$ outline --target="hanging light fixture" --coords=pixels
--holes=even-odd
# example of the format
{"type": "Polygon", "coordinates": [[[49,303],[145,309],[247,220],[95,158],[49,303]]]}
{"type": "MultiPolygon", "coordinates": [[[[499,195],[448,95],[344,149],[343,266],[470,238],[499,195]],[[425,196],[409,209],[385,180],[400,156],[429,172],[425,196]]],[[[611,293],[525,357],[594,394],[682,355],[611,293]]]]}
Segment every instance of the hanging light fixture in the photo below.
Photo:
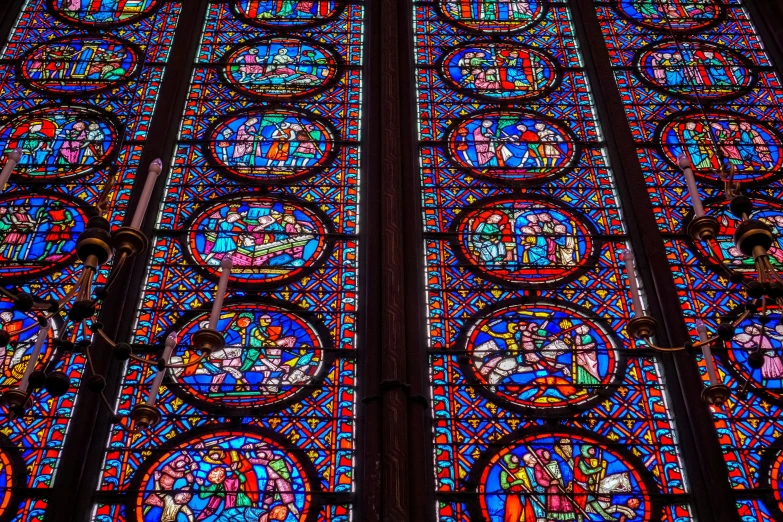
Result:
{"type": "MultiPolygon", "coordinates": [[[[74,332],[79,325],[111,346],[114,358],[120,361],[133,360],[143,365],[157,367],[157,372],[145,402],[137,405],[131,412],[132,430],[142,430],[160,422],[157,399],[166,370],[170,368],[185,368],[198,365],[213,351],[221,349],[225,344],[223,335],[215,329],[223,303],[232,266],[231,258],[223,259],[221,276],[211,313],[209,327],[201,329],[192,336],[195,350],[200,352],[199,357],[185,364],[172,364],[170,360],[177,343],[177,333],[173,332],[166,338],[162,357],[156,361],[134,355],[129,344],[112,340],[96,317],[98,307],[124,271],[128,261],[146,250],[149,242],[141,228],[156,180],[162,170],[162,161],[157,159],[150,164],[144,187],[130,226],[123,226],[112,232],[107,218],[109,197],[115,182],[113,176],[108,180],[94,208],[84,230],[76,240],[76,254],[82,265],[72,289],[59,300],[44,300],[26,292],[13,292],[0,286],[0,294],[12,300],[15,310],[35,317],[39,326],[34,347],[18,386],[3,393],[0,399],[9,408],[12,418],[24,415],[34,402],[36,390],[43,388],[53,397],[63,396],[70,387],[70,379],[64,372],[36,370],[52,325],[51,321],[55,316],[63,317],[64,324],[53,341],[55,349],[68,352],[77,349],[73,342],[66,340],[67,332],[74,332]],[[93,288],[99,269],[113,258],[114,260],[103,287],[93,288]]],[[[85,379],[88,390],[101,394],[102,404],[115,414],[104,392],[106,382],[105,377],[96,373],[92,358],[92,343],[86,340],[76,343],[85,354],[91,374],[85,379]]],[[[0,191],[3,190],[20,159],[20,150],[14,150],[9,155],[0,175],[0,191]]],[[[11,333],[0,329],[0,344],[5,345],[11,341],[11,333]]]]}

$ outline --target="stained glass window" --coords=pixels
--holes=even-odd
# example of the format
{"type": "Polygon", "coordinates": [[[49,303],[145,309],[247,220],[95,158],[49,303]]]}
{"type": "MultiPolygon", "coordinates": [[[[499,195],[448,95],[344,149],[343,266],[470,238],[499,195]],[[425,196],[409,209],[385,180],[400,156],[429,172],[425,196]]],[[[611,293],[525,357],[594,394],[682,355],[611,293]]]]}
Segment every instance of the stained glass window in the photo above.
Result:
{"type": "MultiPolygon", "coordinates": [[[[684,315],[694,337],[696,319],[701,319],[714,329],[716,321],[738,316],[745,295],[725,276],[721,263],[754,278],[754,270],[735,247],[731,238],[737,224],[722,196],[722,182],[715,173],[724,164],[736,170],[735,180],[751,194],[755,207],[753,217],[769,224],[779,237],[781,218],[779,181],[783,119],[779,76],[775,71],[741,0],[672,0],[664,1],[598,0],[594,1],[625,107],[660,230],[663,234],[684,315]],[[677,163],[680,154],[690,158],[707,213],[717,217],[722,227],[714,248],[692,242],[683,231],[692,217],[692,203],[677,163]]],[[[733,392],[725,407],[712,409],[731,484],[737,493],[739,514],[745,521],[765,521],[781,515],[779,453],[768,449],[780,435],[780,398],[783,374],[780,326],[775,322],[763,330],[749,321],[740,324],[736,338],[718,353],[718,376],[733,392]],[[764,352],[761,368],[753,371],[748,362],[748,355],[758,339],[764,352]],[[771,492],[759,501],[760,492],[771,492]]],[[[781,260],[777,242],[770,252],[777,267],[781,260]]]]}
{"type": "Polygon", "coordinates": [[[441,0],[414,4],[416,80],[426,271],[428,325],[438,519],[451,522],[474,520],[691,520],[687,485],[680,462],[678,440],[658,360],[629,340],[625,332],[631,306],[620,253],[626,246],[626,229],[568,2],[441,0]]]}
{"type": "MultiPolygon", "coordinates": [[[[134,347],[152,362],[158,345],[174,331],[179,339],[171,361],[184,367],[170,369],[157,402],[163,421],[138,435],[117,424],[110,437],[93,519],[103,521],[199,520],[208,522],[246,520],[348,521],[352,516],[351,493],[354,489],[354,433],[359,167],[363,25],[362,3],[236,0],[209,2],[176,146],[152,240],[151,254],[135,328],[134,347]],[[233,260],[226,303],[216,321],[227,345],[197,366],[186,366],[198,358],[192,337],[208,320],[216,283],[225,259],[233,260]]],[[[156,370],[129,360],[116,407],[123,417],[147,399],[156,370]]]]}
{"type": "MultiPolygon", "coordinates": [[[[6,290],[30,292],[43,299],[63,299],[71,289],[79,270],[74,250],[76,241],[110,177],[117,181],[109,193],[109,219],[115,227],[122,221],[147,135],[179,13],[178,2],[138,1],[62,1],[29,0],[24,4],[0,58],[0,150],[5,154],[20,148],[21,161],[0,199],[0,273],[6,290]]],[[[63,372],[72,380],[69,392],[55,399],[42,390],[35,392],[36,400],[26,416],[12,420],[3,409],[0,445],[0,520],[41,520],[52,489],[85,361],[82,354],[65,351],[51,341],[56,337],[73,342],[84,338],[85,332],[71,327],[60,315],[54,315],[38,369],[63,372]]],[[[28,363],[39,331],[34,314],[15,311],[9,298],[0,300],[0,320],[11,341],[0,350],[1,390],[17,387],[28,363]]]]}

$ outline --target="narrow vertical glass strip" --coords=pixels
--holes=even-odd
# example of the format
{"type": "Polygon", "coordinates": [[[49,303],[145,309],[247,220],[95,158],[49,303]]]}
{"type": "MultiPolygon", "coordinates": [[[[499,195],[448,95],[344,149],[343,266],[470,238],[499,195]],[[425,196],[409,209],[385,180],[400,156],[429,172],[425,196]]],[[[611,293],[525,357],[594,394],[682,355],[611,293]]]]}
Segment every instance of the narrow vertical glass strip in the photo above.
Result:
{"type": "MultiPolygon", "coordinates": [[[[737,317],[747,298],[738,285],[730,282],[722,265],[756,279],[753,262],[735,247],[732,236],[739,222],[729,211],[718,172],[722,163],[737,170],[734,178],[755,203],[751,217],[767,222],[777,237],[770,251],[772,264],[779,270],[783,265],[779,240],[783,225],[780,176],[782,159],[783,101],[779,72],[774,68],[742,1],[692,0],[595,0],[595,4],[634,139],[659,227],[663,234],[684,315],[693,337],[697,338],[695,322],[701,318],[713,332],[719,322],[737,317]],[[705,211],[719,220],[721,228],[717,241],[711,243],[693,242],[687,234],[687,225],[693,217],[692,200],[676,160],[681,154],[690,158],[705,211]]],[[[772,304],[770,325],[762,332],[757,320],[740,323],[735,339],[716,353],[720,383],[710,383],[701,361],[704,384],[725,384],[731,388],[731,396],[724,408],[712,408],[732,487],[737,490],[739,511],[744,520],[762,521],[782,516],[780,461],[780,446],[783,385],[783,340],[779,306],[772,304]],[[763,366],[755,371],[748,365],[749,354],[760,346],[763,366]]]]}
{"type": "Polygon", "coordinates": [[[613,178],[567,2],[440,0],[414,4],[414,32],[419,140],[434,434],[437,515],[440,521],[577,520],[692,520],[675,430],[658,361],[629,340],[625,332],[631,305],[621,254],[628,244],[613,178]]]}
{"type": "MultiPolygon", "coordinates": [[[[157,218],[149,264],[134,335],[134,351],[152,363],[164,339],[174,332],[179,340],[171,360],[182,367],[169,369],[155,404],[163,419],[137,435],[117,426],[111,434],[93,519],[144,522],[167,516],[211,522],[228,520],[347,521],[352,517],[351,493],[354,489],[354,430],[361,104],[364,7],[361,2],[211,1],[208,7],[174,155],[157,218]],[[199,363],[193,334],[207,325],[221,265],[229,257],[233,264],[225,303],[215,325],[227,344],[199,363]]],[[[148,403],[156,369],[129,361],[116,408],[126,418],[139,404],[148,403]]]]}

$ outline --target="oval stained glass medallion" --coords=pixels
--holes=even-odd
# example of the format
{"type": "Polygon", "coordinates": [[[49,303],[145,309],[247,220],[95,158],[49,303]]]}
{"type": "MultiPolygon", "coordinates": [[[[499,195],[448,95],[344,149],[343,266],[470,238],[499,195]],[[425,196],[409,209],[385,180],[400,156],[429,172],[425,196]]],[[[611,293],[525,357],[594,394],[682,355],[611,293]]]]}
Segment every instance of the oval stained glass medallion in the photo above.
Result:
{"type": "Polygon", "coordinates": [[[510,0],[502,2],[479,0],[437,0],[442,16],[451,22],[464,28],[483,33],[504,33],[517,31],[529,26],[541,19],[546,9],[542,0],[510,0]]]}
{"type": "Polygon", "coordinates": [[[637,60],[637,66],[641,75],[647,82],[672,94],[695,99],[717,99],[734,96],[744,93],[754,82],[754,74],[746,61],[728,48],[704,42],[689,41],[677,42],[670,41],[657,44],[641,52],[637,60]]]}
{"type": "Polygon", "coordinates": [[[278,38],[260,40],[234,48],[224,58],[225,65],[222,70],[223,76],[232,87],[242,92],[273,100],[291,99],[311,94],[329,84],[337,74],[338,58],[333,52],[314,42],[298,38],[278,38]]]}
{"type": "Polygon", "coordinates": [[[26,277],[35,276],[52,271],[76,259],[75,245],[77,237],[85,228],[88,217],[83,207],[76,201],[66,196],[53,193],[41,193],[34,195],[14,193],[0,197],[0,273],[4,276],[26,277]]]}
{"type": "Polygon", "coordinates": [[[718,0],[622,0],[613,3],[619,12],[632,21],[642,26],[663,31],[672,31],[691,32],[708,27],[718,20],[721,15],[721,6],[718,0]]]}
{"type": "Polygon", "coordinates": [[[17,148],[21,149],[22,156],[13,176],[50,180],[76,177],[87,174],[98,168],[105,166],[113,154],[116,146],[118,133],[113,123],[101,112],[85,107],[65,105],[61,107],[45,107],[22,113],[6,121],[0,127],[0,151],[9,152],[17,148]]]}
{"type": "Polygon", "coordinates": [[[687,155],[692,162],[694,173],[701,179],[722,185],[723,182],[716,173],[721,166],[720,158],[724,158],[724,166],[733,165],[736,170],[733,180],[742,183],[765,182],[778,177],[783,160],[783,147],[780,135],[765,124],[746,116],[729,112],[707,111],[705,116],[696,112],[678,116],[662,125],[659,130],[659,138],[666,158],[676,167],[679,155],[687,155]]]}
{"type": "Polygon", "coordinates": [[[589,435],[562,430],[549,433],[528,434],[497,451],[481,471],[478,488],[480,511],[488,522],[506,522],[513,519],[535,521],[540,513],[563,516],[552,520],[580,520],[594,522],[617,520],[648,522],[660,514],[651,499],[651,488],[643,478],[644,469],[630,457],[618,451],[618,445],[599,440],[589,435]]]}
{"type": "Polygon", "coordinates": [[[72,36],[45,43],[35,47],[20,60],[20,76],[33,87],[46,93],[79,95],[109,89],[125,82],[135,75],[140,69],[140,55],[138,50],[127,42],[107,36],[98,37],[72,36]]]}
{"type": "Polygon", "coordinates": [[[303,456],[285,447],[278,441],[251,430],[218,428],[198,435],[186,434],[174,445],[153,453],[134,477],[138,493],[129,502],[128,510],[131,520],[137,522],[162,521],[167,513],[184,514],[183,520],[190,519],[208,522],[232,522],[266,520],[270,521],[303,522],[307,520],[313,501],[313,489],[319,486],[312,483],[303,465],[303,456]]]}
{"type": "Polygon", "coordinates": [[[555,64],[547,55],[539,51],[518,45],[492,42],[494,43],[473,43],[453,49],[444,56],[441,63],[441,72],[447,81],[455,88],[463,91],[472,96],[484,97],[494,100],[515,100],[538,96],[554,86],[557,80],[555,64]]]}
{"type": "Polygon", "coordinates": [[[608,386],[618,381],[624,372],[624,365],[620,360],[618,343],[605,327],[587,312],[552,302],[536,302],[528,304],[501,304],[471,323],[464,336],[467,355],[471,361],[462,365],[476,381],[480,390],[493,400],[545,414],[559,414],[592,405],[610,392],[608,386]]]}
{"type": "Polygon", "coordinates": [[[327,220],[319,211],[297,200],[262,196],[245,196],[213,202],[199,210],[187,228],[186,249],[195,262],[216,279],[220,274],[220,262],[227,256],[231,256],[233,263],[231,281],[235,284],[278,284],[301,277],[318,265],[329,249],[327,220]]]}
{"type": "Polygon", "coordinates": [[[320,24],[335,16],[340,8],[338,2],[331,0],[310,0],[306,1],[284,0],[234,0],[234,6],[239,16],[252,23],[275,29],[285,29],[289,27],[297,28],[299,27],[320,24]]]}
{"type": "Polygon", "coordinates": [[[501,283],[525,287],[548,286],[574,276],[582,269],[593,262],[597,251],[597,241],[591,225],[573,209],[541,198],[502,197],[481,201],[460,213],[451,225],[452,245],[457,255],[465,265],[483,277],[501,283]]]}
{"type": "MultiPolygon", "coordinates": [[[[207,360],[198,366],[170,370],[178,386],[174,391],[186,400],[194,400],[203,408],[259,408],[281,403],[312,392],[312,387],[325,365],[324,339],[329,338],[318,331],[317,326],[297,313],[272,305],[257,303],[224,305],[215,328],[225,336],[226,347],[213,352],[207,360]]],[[[206,311],[179,327],[179,348],[171,359],[176,363],[187,363],[198,358],[199,352],[192,350],[191,336],[199,329],[208,325],[209,315],[206,311]]]]}
{"type": "Polygon", "coordinates": [[[253,110],[225,117],[214,124],[208,132],[208,152],[215,163],[223,167],[229,174],[261,183],[275,184],[288,183],[311,175],[318,169],[328,164],[336,151],[335,144],[336,136],[332,126],[320,118],[305,112],[285,109],[253,110]]]}
{"type": "Polygon", "coordinates": [[[118,25],[133,22],[151,13],[157,6],[160,0],[50,0],[53,11],[63,18],[70,22],[94,26],[107,26],[118,25]]]}
{"type": "Polygon", "coordinates": [[[452,125],[446,134],[449,155],[454,163],[480,176],[511,183],[540,183],[557,175],[572,165],[576,157],[576,141],[570,131],[561,123],[537,114],[512,111],[488,111],[468,116],[452,125]]]}

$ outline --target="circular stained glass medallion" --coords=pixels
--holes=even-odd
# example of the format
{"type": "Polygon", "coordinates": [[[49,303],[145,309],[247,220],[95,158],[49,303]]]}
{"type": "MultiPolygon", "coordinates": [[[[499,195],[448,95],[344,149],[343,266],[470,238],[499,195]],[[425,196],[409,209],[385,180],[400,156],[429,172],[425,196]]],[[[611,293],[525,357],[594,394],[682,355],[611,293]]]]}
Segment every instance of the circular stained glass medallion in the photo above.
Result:
{"type": "Polygon", "coordinates": [[[744,93],[753,84],[754,76],[747,62],[741,57],[729,49],[709,43],[689,41],[677,43],[671,41],[657,44],[643,51],[637,59],[637,66],[643,79],[649,83],[671,94],[690,98],[707,99],[717,99],[734,96],[744,93]]]}
{"type": "Polygon", "coordinates": [[[501,100],[517,100],[541,95],[555,85],[557,78],[555,64],[547,55],[539,51],[513,44],[494,43],[474,43],[456,48],[446,54],[441,63],[442,74],[452,86],[472,96],[488,98],[494,101],[501,100]]]}
{"type": "Polygon", "coordinates": [[[226,169],[228,173],[241,178],[269,184],[288,183],[311,175],[330,161],[336,151],[335,142],[336,131],[325,121],[309,113],[285,109],[257,110],[231,115],[220,120],[208,131],[209,141],[208,151],[215,163],[226,169]]]}
{"type": "Polygon", "coordinates": [[[690,158],[695,174],[701,179],[722,185],[723,182],[715,172],[721,167],[721,157],[725,166],[732,165],[737,169],[733,180],[742,183],[767,182],[778,177],[783,159],[782,141],[778,133],[763,123],[743,115],[732,113],[713,111],[707,111],[706,116],[699,113],[692,113],[678,116],[662,125],[659,131],[659,139],[667,159],[676,167],[678,156],[685,154],[690,158]]]}
{"type": "Polygon", "coordinates": [[[591,435],[563,430],[553,432],[528,434],[503,447],[491,456],[484,467],[476,470],[481,473],[478,478],[479,508],[485,520],[492,522],[505,522],[511,520],[581,520],[592,522],[620,520],[647,522],[660,515],[650,496],[652,487],[644,478],[644,468],[632,457],[620,452],[617,445],[598,439],[591,435]],[[549,517],[538,517],[547,513],[549,517]]]}
{"type": "Polygon", "coordinates": [[[481,201],[462,212],[453,222],[451,231],[454,250],[465,264],[483,277],[501,283],[525,287],[548,286],[576,276],[583,268],[593,263],[598,250],[596,235],[591,225],[573,209],[542,198],[500,197],[481,201]]]}
{"type": "MultiPolygon", "coordinates": [[[[170,370],[179,386],[174,392],[188,400],[195,399],[202,408],[260,408],[281,403],[312,392],[311,386],[317,380],[325,366],[324,340],[329,336],[318,332],[318,327],[300,315],[276,306],[258,303],[230,304],[223,308],[216,329],[225,335],[226,347],[211,354],[208,360],[197,366],[170,370]]],[[[192,349],[191,335],[209,323],[209,314],[205,312],[189,321],[180,329],[180,347],[171,360],[178,363],[187,363],[198,358],[199,353],[192,349]]]]}
{"type": "Polygon", "coordinates": [[[457,122],[447,131],[448,151],[453,162],[480,176],[511,183],[540,183],[555,176],[572,165],[576,157],[576,140],[564,125],[537,114],[512,111],[489,111],[471,115],[457,122]]]}
{"type": "Polygon", "coordinates": [[[125,82],[136,74],[140,68],[140,52],[127,42],[107,36],[98,37],[70,36],[37,46],[25,55],[20,62],[20,72],[23,79],[36,89],[49,93],[78,95],[109,89],[125,82]]]}
{"type": "Polygon", "coordinates": [[[618,11],[635,23],[650,28],[665,31],[695,31],[708,27],[718,20],[721,15],[721,6],[719,0],[622,0],[614,4],[618,11]]]}
{"type": "Polygon", "coordinates": [[[783,404],[783,325],[781,321],[783,315],[778,307],[773,305],[769,309],[768,315],[771,320],[767,326],[762,328],[757,319],[747,319],[738,324],[735,337],[730,342],[725,342],[726,350],[719,352],[719,356],[726,363],[729,370],[742,382],[748,381],[749,387],[778,402],[783,404]],[[748,357],[755,349],[760,349],[763,355],[762,367],[756,371],[748,365],[748,357]]]}
{"type": "Polygon", "coordinates": [[[779,437],[770,445],[761,451],[762,458],[759,467],[759,483],[760,487],[764,488],[766,500],[765,504],[770,510],[775,520],[779,517],[783,516],[783,438],[779,437]]]}
{"type": "Polygon", "coordinates": [[[118,134],[117,129],[107,116],[100,112],[84,107],[64,105],[60,107],[48,107],[37,109],[15,116],[0,126],[0,151],[9,152],[17,148],[21,149],[22,157],[11,180],[18,176],[29,178],[51,180],[81,176],[105,165],[113,154],[118,134]]]}
{"type": "Polygon", "coordinates": [[[274,29],[297,28],[304,26],[321,24],[336,15],[340,8],[338,2],[331,0],[234,0],[235,8],[239,16],[252,23],[274,29]]]}
{"type": "Polygon", "coordinates": [[[546,9],[542,0],[510,0],[501,2],[482,0],[438,0],[441,13],[449,21],[464,28],[484,33],[504,33],[517,31],[529,26],[541,19],[546,9]]]}
{"type": "Polygon", "coordinates": [[[11,194],[0,197],[0,274],[4,276],[27,277],[49,272],[76,259],[75,251],[76,239],[85,228],[88,217],[84,209],[77,201],[62,195],[51,193],[40,193],[35,195],[11,194]]]}
{"type": "Polygon", "coordinates": [[[223,77],[236,89],[246,93],[270,99],[291,99],[310,94],[324,87],[334,80],[337,70],[338,58],[333,52],[314,42],[299,38],[287,38],[280,37],[261,40],[240,46],[231,50],[223,60],[226,64],[222,70],[223,77]]]}
{"type": "Polygon", "coordinates": [[[91,26],[108,26],[129,23],[137,20],[151,13],[158,6],[159,0],[50,0],[54,12],[68,21],[91,26]]]}
{"type": "Polygon", "coordinates": [[[481,314],[480,318],[472,323],[464,335],[469,362],[462,364],[468,375],[472,375],[481,390],[492,400],[499,400],[510,406],[533,410],[538,414],[561,414],[565,411],[586,408],[605,397],[611,391],[608,386],[618,381],[624,373],[624,365],[620,360],[618,343],[604,326],[587,312],[552,302],[537,302],[530,304],[505,304],[481,314]]]}
{"type": "MultiPolygon", "coordinates": [[[[9,333],[11,341],[7,346],[0,346],[0,388],[9,388],[17,385],[22,378],[25,372],[38,336],[39,327],[38,322],[32,315],[16,311],[11,300],[4,298],[0,300],[0,328],[9,333]]],[[[36,369],[42,371],[54,351],[53,342],[55,332],[54,323],[50,319],[50,327],[47,341],[44,345],[36,369]]]]}
{"type": "Polygon", "coordinates": [[[188,433],[166,449],[156,451],[142,466],[135,477],[137,496],[129,501],[130,520],[137,522],[186,519],[207,522],[273,521],[300,522],[309,521],[314,490],[319,484],[313,483],[303,464],[306,458],[297,451],[286,447],[276,440],[251,430],[219,428],[199,435],[188,433]],[[175,518],[163,518],[171,513],[175,518]]]}
{"type": "MultiPolygon", "coordinates": [[[[739,222],[730,212],[729,204],[724,200],[705,203],[706,214],[716,218],[720,224],[720,228],[716,241],[704,242],[693,242],[692,247],[705,265],[715,265],[718,260],[734,271],[752,274],[756,273],[753,259],[742,254],[735,246],[733,237],[739,222]]],[[[750,218],[759,220],[767,224],[772,230],[775,240],[768,252],[770,261],[777,270],[783,271],[783,245],[780,240],[783,235],[783,207],[778,200],[763,198],[759,196],[754,196],[757,206],[751,214],[750,218]]],[[[721,271],[721,276],[726,273],[721,271]]]]}
{"type": "Polygon", "coordinates": [[[9,521],[18,515],[18,506],[15,491],[24,487],[24,483],[26,476],[25,464],[14,444],[4,435],[0,435],[0,521],[5,522],[9,521]]]}
{"type": "Polygon", "coordinates": [[[211,275],[219,277],[221,260],[230,255],[234,263],[230,281],[240,284],[260,285],[267,284],[280,284],[300,277],[320,264],[329,249],[327,218],[319,211],[297,200],[260,196],[245,196],[212,202],[197,213],[187,228],[187,250],[193,259],[211,275]]]}

